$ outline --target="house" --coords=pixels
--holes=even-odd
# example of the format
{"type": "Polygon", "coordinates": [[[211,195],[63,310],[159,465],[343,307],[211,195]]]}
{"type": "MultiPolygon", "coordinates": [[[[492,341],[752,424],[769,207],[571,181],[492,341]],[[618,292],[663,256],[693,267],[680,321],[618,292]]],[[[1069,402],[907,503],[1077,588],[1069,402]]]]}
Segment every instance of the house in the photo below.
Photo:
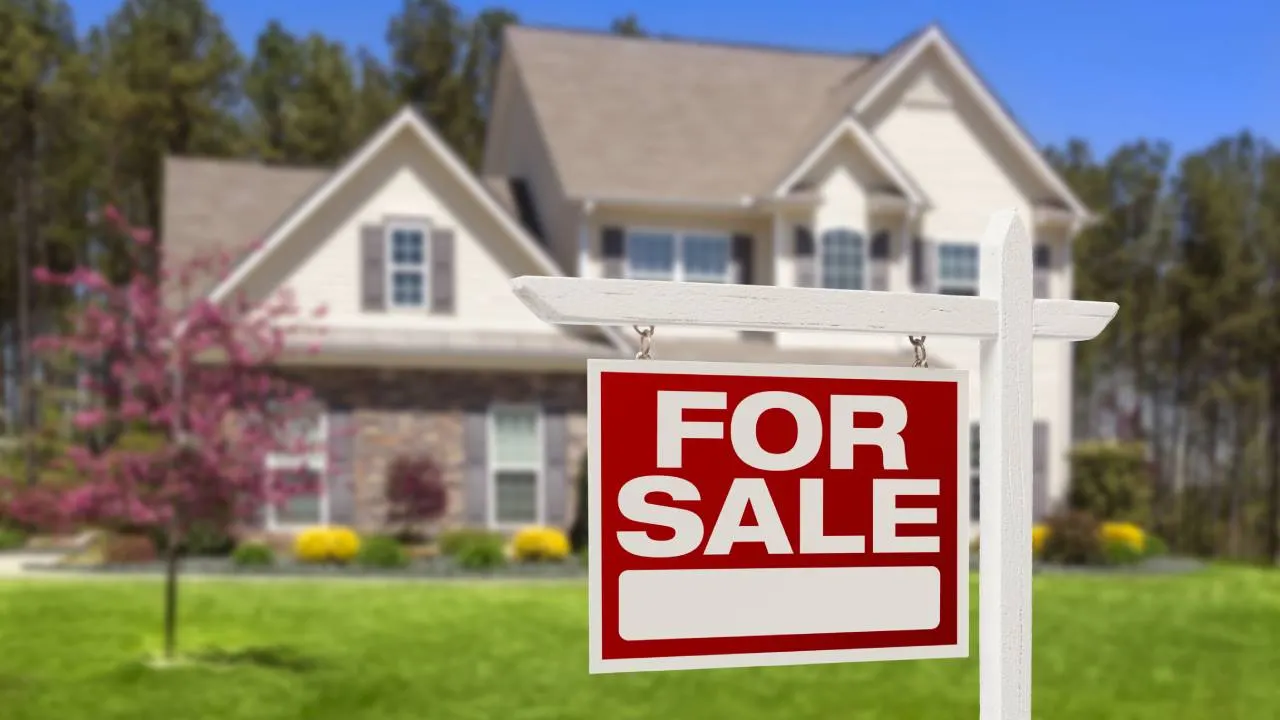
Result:
{"type": "MultiPolygon", "coordinates": [[[[507,283],[512,276],[537,274],[975,294],[979,269],[977,242],[991,211],[1014,206],[1033,232],[1036,295],[1066,299],[1072,295],[1070,243],[1089,215],[941,29],[930,25],[880,55],[823,53],[522,27],[507,30],[481,173],[470,172],[416,113],[402,110],[337,169],[304,169],[174,156],[165,162],[163,237],[171,259],[197,247],[262,238],[224,281],[207,290],[217,300],[235,292],[258,298],[288,286],[303,306],[327,305],[321,352],[289,360],[314,386],[325,407],[314,426],[316,453],[271,458],[277,468],[311,467],[331,480],[320,493],[265,512],[271,529],[330,522],[373,528],[382,523],[384,470],[398,455],[427,453],[441,466],[451,490],[447,522],[506,528],[532,523],[563,525],[571,520],[574,476],[585,448],[586,358],[633,356],[638,342],[632,328],[566,328],[545,325],[514,297],[507,283]]],[[[910,365],[908,338],[661,327],[654,338],[656,358],[910,365]]],[[[1041,515],[1064,491],[1071,431],[1071,353],[1068,343],[1035,344],[1034,498],[1041,515]]],[[[977,341],[928,338],[931,365],[977,370],[977,341]]],[[[976,421],[980,398],[975,373],[971,403],[976,421]]]]}

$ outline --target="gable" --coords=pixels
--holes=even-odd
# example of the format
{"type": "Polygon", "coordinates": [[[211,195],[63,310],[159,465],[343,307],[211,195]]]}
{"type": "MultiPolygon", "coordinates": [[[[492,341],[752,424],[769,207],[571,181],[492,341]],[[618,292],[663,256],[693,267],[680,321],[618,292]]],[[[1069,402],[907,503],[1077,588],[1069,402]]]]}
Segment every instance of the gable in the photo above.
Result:
{"type": "Polygon", "coordinates": [[[880,128],[892,117],[901,120],[905,110],[916,111],[921,127],[929,110],[935,111],[941,127],[951,120],[944,117],[948,111],[967,126],[971,139],[981,143],[983,152],[1017,187],[1019,192],[1030,206],[1047,205],[1067,208],[1081,216],[1087,216],[1087,210],[1062,179],[1043,157],[1032,140],[941,31],[933,26],[911,44],[894,67],[882,73],[854,104],[853,109],[878,138],[885,135],[880,128]]]}
{"type": "Polygon", "coordinates": [[[871,131],[929,196],[932,206],[923,218],[925,234],[941,239],[975,240],[981,235],[990,212],[1003,208],[1016,208],[1024,218],[1033,217],[1035,207],[1047,203],[1061,204],[1060,194],[992,121],[936,52],[930,51],[917,58],[912,67],[900,75],[866,115],[871,131]]]}
{"type": "MultiPolygon", "coordinates": [[[[358,323],[364,326],[430,328],[465,327],[469,329],[552,333],[556,330],[534,317],[510,291],[509,279],[520,274],[545,274],[545,269],[520,248],[495,218],[453,178],[441,162],[409,132],[400,132],[311,214],[283,237],[275,249],[242,278],[238,288],[251,300],[263,299],[279,289],[289,288],[301,308],[327,307],[328,321],[336,325],[358,323]],[[421,232],[424,249],[423,307],[399,309],[384,306],[373,310],[364,306],[365,267],[364,236],[383,230],[383,269],[389,274],[389,234],[398,226],[421,232]],[[446,312],[432,312],[429,306],[436,281],[452,283],[452,308],[446,312]],[[448,236],[452,278],[433,278],[430,270],[444,252],[441,241],[448,236]]],[[[387,274],[382,276],[384,298],[390,298],[393,286],[387,274]]]]}
{"type": "MultiPolygon", "coordinates": [[[[363,329],[455,327],[469,331],[518,330],[544,334],[561,332],[542,323],[514,298],[509,283],[512,275],[562,274],[555,263],[445,144],[410,108],[401,111],[281,220],[257,250],[252,251],[209,295],[215,303],[237,292],[256,302],[279,290],[289,290],[302,308],[325,307],[330,314],[323,324],[332,328],[350,322],[363,329]],[[381,275],[369,269],[376,264],[387,270],[392,231],[378,244],[379,232],[402,220],[412,227],[395,227],[417,237],[416,283],[421,303],[411,308],[386,302],[411,268],[398,267],[382,276],[383,287],[371,294],[381,275]],[[441,248],[430,261],[424,258],[435,245],[441,248]],[[440,288],[450,287],[440,300],[440,288]]],[[[621,334],[607,327],[602,332],[615,347],[622,347],[621,334]]],[[[567,335],[594,334],[592,330],[566,330],[567,335]]]]}

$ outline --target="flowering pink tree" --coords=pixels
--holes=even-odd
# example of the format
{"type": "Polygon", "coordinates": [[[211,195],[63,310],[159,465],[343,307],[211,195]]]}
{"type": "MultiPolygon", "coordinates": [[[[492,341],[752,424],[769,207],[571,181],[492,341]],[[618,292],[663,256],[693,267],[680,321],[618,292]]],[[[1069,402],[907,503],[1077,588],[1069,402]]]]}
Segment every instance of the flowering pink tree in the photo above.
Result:
{"type": "MultiPolygon", "coordinates": [[[[265,456],[287,442],[281,428],[307,411],[310,391],[280,375],[275,364],[301,328],[298,310],[287,295],[252,304],[243,298],[215,305],[195,291],[225,276],[233,258],[223,252],[191,258],[158,279],[139,271],[124,285],[113,285],[94,269],[82,267],[62,276],[38,268],[36,282],[72,288],[83,298],[63,333],[38,340],[35,348],[44,355],[79,359],[82,388],[91,402],[74,416],[74,426],[89,438],[110,435],[150,439],[146,442],[115,442],[105,447],[87,440],[68,451],[68,458],[85,482],[64,495],[63,510],[76,521],[108,526],[145,529],[166,539],[165,655],[171,657],[174,649],[179,547],[192,528],[204,522],[222,520],[226,512],[241,520],[255,516],[266,503],[282,503],[290,493],[313,491],[303,483],[273,484],[265,473],[265,456]]],[[[146,254],[153,239],[147,230],[131,227],[113,208],[103,214],[109,226],[128,235],[139,258],[146,254]]]]}

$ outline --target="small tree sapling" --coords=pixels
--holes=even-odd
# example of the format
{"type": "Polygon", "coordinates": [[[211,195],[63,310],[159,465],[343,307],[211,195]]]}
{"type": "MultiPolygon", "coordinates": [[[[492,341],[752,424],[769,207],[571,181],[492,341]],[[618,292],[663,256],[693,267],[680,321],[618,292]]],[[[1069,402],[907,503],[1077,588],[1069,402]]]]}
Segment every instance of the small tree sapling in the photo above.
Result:
{"type": "MultiPolygon", "coordinates": [[[[255,517],[266,503],[281,503],[294,493],[314,491],[305,483],[271,483],[264,468],[268,452],[287,450],[280,429],[309,409],[309,389],[281,376],[275,362],[297,346],[290,338],[304,328],[297,308],[286,293],[255,302],[242,298],[215,304],[193,290],[224,277],[232,262],[231,254],[214,252],[190,258],[157,278],[139,270],[123,285],[114,285],[93,268],[80,267],[64,275],[36,269],[36,282],[73,288],[82,299],[63,332],[36,340],[36,351],[49,355],[78,357],[80,368],[95,368],[81,379],[88,401],[73,419],[85,440],[66,453],[86,481],[64,495],[63,513],[79,522],[141,529],[163,535],[165,564],[164,657],[174,656],[179,550],[188,532],[229,509],[240,519],[255,517]],[[155,442],[126,442],[126,437],[153,438],[155,442]],[[103,434],[117,439],[104,447],[103,434]]],[[[115,229],[125,234],[138,258],[146,255],[152,241],[149,231],[131,226],[112,208],[102,216],[115,229]]]]}

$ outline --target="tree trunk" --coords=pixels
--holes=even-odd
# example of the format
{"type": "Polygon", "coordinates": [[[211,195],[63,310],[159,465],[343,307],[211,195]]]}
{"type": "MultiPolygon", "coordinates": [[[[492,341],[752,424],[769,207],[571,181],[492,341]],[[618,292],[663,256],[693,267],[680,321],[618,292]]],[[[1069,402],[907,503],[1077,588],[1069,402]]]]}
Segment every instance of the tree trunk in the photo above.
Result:
{"type": "Polygon", "coordinates": [[[1227,516],[1227,545],[1229,554],[1237,558],[1243,556],[1242,530],[1241,526],[1243,498],[1245,481],[1243,477],[1249,434],[1245,428],[1246,424],[1241,419],[1252,420],[1252,408],[1246,409],[1237,406],[1231,423],[1233,444],[1227,474],[1230,485],[1227,516]]]}
{"type": "Polygon", "coordinates": [[[23,476],[27,485],[35,485],[37,478],[34,440],[36,411],[33,394],[33,372],[31,350],[32,333],[31,322],[31,249],[29,201],[30,163],[29,157],[23,165],[16,184],[17,206],[16,211],[17,231],[17,332],[15,373],[18,387],[18,402],[17,427],[22,442],[23,476]]]}
{"type": "Polygon", "coordinates": [[[1269,407],[1270,411],[1269,426],[1269,436],[1270,457],[1266,511],[1264,551],[1267,564],[1274,564],[1280,554],[1280,364],[1272,363],[1269,382],[1269,407]]]}
{"type": "Polygon", "coordinates": [[[164,636],[164,656],[166,660],[171,660],[175,657],[177,622],[178,587],[178,576],[180,559],[179,550],[179,535],[172,527],[167,536],[168,541],[165,556],[164,636]]]}

